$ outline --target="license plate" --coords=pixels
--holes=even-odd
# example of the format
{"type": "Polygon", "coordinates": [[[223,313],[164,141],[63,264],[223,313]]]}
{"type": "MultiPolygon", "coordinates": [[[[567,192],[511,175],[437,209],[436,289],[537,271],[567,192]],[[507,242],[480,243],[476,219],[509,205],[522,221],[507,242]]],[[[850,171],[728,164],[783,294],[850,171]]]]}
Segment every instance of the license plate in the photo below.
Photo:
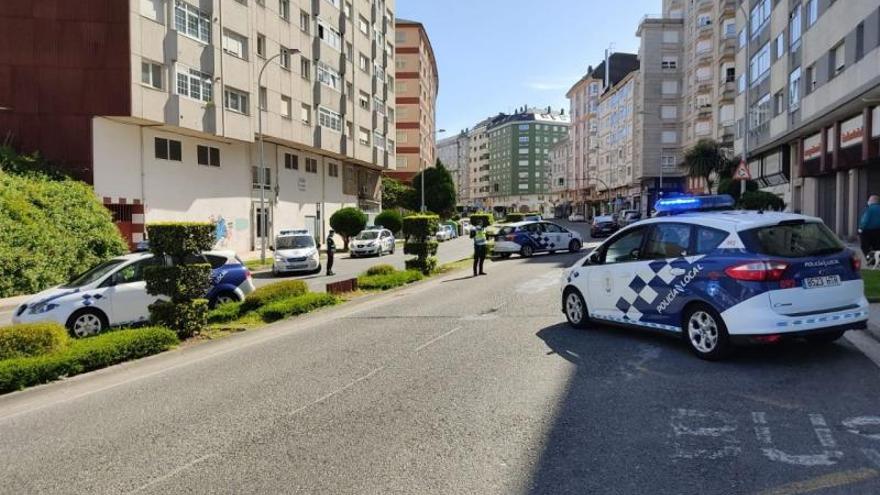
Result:
{"type": "Polygon", "coordinates": [[[287,265],[290,268],[298,268],[306,266],[306,264],[304,263],[292,263],[287,265]]]}
{"type": "Polygon", "coordinates": [[[813,277],[804,279],[803,284],[806,289],[822,288],[838,286],[842,283],[839,275],[826,275],[828,276],[813,277]]]}

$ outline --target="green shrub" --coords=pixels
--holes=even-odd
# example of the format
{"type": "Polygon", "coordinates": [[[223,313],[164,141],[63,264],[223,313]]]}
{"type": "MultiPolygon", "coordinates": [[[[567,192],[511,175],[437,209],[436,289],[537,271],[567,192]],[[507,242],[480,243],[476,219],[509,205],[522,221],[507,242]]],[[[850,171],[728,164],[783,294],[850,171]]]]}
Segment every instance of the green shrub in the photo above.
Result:
{"type": "Polygon", "coordinates": [[[404,247],[405,254],[411,254],[418,257],[406,261],[406,269],[418,269],[425,275],[429,275],[436,265],[436,258],[428,258],[437,252],[436,241],[431,241],[427,239],[438,231],[438,217],[434,215],[413,215],[403,218],[403,230],[406,240],[404,247]]]}
{"type": "Polygon", "coordinates": [[[344,249],[347,250],[350,238],[356,236],[359,232],[365,228],[368,218],[364,212],[357,208],[351,207],[347,207],[336,211],[331,216],[329,220],[332,229],[337,233],[343,237],[344,245],[344,249]]]}
{"type": "Polygon", "coordinates": [[[435,215],[421,215],[417,214],[408,216],[403,219],[403,226],[402,228],[404,236],[408,239],[411,237],[422,238],[426,238],[433,235],[437,232],[439,225],[439,218],[435,215]]]}
{"type": "Polygon", "coordinates": [[[59,351],[65,349],[70,341],[67,331],[62,325],[55,323],[32,323],[30,324],[22,324],[5,327],[0,327],[0,360],[15,358],[36,356],[59,351]]]}
{"type": "Polygon", "coordinates": [[[514,213],[512,212],[507,214],[505,218],[505,222],[508,223],[520,222],[524,220],[525,216],[525,214],[521,213],[514,213]]]}
{"type": "Polygon", "coordinates": [[[153,325],[175,329],[181,339],[189,338],[198,333],[207,326],[208,320],[209,302],[205,299],[196,299],[182,302],[157,301],[149,306],[150,314],[150,320],[153,325]]]}
{"type": "Polygon", "coordinates": [[[423,242],[407,242],[404,246],[404,254],[417,256],[418,257],[422,257],[433,256],[437,254],[439,243],[436,241],[430,240],[423,242]]]}
{"type": "Polygon", "coordinates": [[[470,216],[470,223],[474,226],[481,225],[485,228],[495,223],[494,216],[490,213],[475,213],[470,216]]]}
{"type": "Polygon", "coordinates": [[[407,270],[405,271],[397,271],[385,274],[365,275],[358,277],[358,288],[365,290],[387,290],[414,282],[421,280],[425,277],[420,270],[407,270]]]}
{"type": "Polygon", "coordinates": [[[402,228],[402,217],[400,213],[394,210],[386,210],[377,215],[374,223],[385,228],[396,234],[400,232],[402,228]]]}
{"type": "Polygon", "coordinates": [[[371,267],[364,273],[369,276],[380,275],[386,275],[394,273],[397,271],[392,265],[388,264],[379,264],[371,267]]]}
{"type": "Polygon", "coordinates": [[[146,287],[149,294],[161,294],[171,297],[173,301],[184,302],[205,296],[211,286],[211,275],[212,269],[210,264],[199,263],[195,264],[168,266],[146,266],[145,271],[146,287]]]}
{"type": "Polygon", "coordinates": [[[163,222],[146,225],[149,241],[150,251],[157,255],[167,255],[180,260],[188,255],[209,250],[215,245],[215,225],[205,222],[163,222]]]}
{"type": "Polygon", "coordinates": [[[421,258],[412,258],[405,261],[406,270],[417,270],[425,275],[429,275],[436,270],[438,262],[436,257],[431,256],[423,259],[421,258]]]}
{"type": "Polygon", "coordinates": [[[282,299],[300,296],[308,293],[308,286],[303,280],[288,280],[270,284],[259,288],[246,296],[241,308],[241,314],[246,313],[257,309],[269,303],[282,299]]]}
{"type": "Polygon", "coordinates": [[[15,175],[0,170],[0,297],[34,293],[68,281],[76,275],[107,259],[125,253],[127,246],[113,222],[110,212],[101,203],[90,186],[82,182],[68,179],[56,180],[38,173],[15,175]]]}
{"type": "Polygon", "coordinates": [[[272,322],[292,316],[307,313],[322,307],[336,304],[338,300],[335,296],[325,293],[307,293],[293,297],[289,297],[272,302],[260,308],[257,312],[265,322],[272,322]]]}
{"type": "Polygon", "coordinates": [[[749,210],[770,210],[781,211],[785,209],[785,201],[778,196],[768,191],[756,191],[746,192],[739,201],[739,206],[744,209],[749,210]]]}
{"type": "Polygon", "coordinates": [[[66,349],[40,356],[9,359],[0,361],[0,393],[5,393],[31,386],[52,381],[65,376],[70,376],[158,353],[167,350],[180,342],[173,331],[163,328],[142,328],[108,332],[94,337],[73,340],[66,349]]]}
{"type": "Polygon", "coordinates": [[[232,302],[220,305],[209,311],[207,317],[208,324],[225,323],[238,319],[243,313],[241,309],[244,302],[232,302]]]}

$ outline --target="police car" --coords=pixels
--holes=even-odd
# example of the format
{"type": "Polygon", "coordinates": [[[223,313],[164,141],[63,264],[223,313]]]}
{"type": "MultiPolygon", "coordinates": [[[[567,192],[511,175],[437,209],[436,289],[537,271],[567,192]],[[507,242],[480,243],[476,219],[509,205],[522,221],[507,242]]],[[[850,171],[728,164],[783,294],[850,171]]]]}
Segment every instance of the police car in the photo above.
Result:
{"type": "Polygon", "coordinates": [[[716,360],[726,355],[734,344],[742,342],[773,342],[795,336],[822,343],[833,342],[850,329],[865,329],[869,313],[860,275],[860,257],[842,244],[820,219],[796,214],[732,210],[733,200],[729,197],[684,197],[658,201],[655,206],[658,216],[624,228],[562,274],[562,309],[571,325],[583,328],[594,322],[680,333],[698,357],[716,360]]]}
{"type": "Polygon", "coordinates": [[[519,254],[524,257],[529,257],[536,253],[543,252],[553,253],[559,251],[577,252],[581,249],[583,241],[580,234],[550,222],[538,221],[521,221],[497,226],[493,251],[493,255],[506,258],[514,254],[519,254]]]}
{"type": "Polygon", "coordinates": [[[310,272],[317,273],[321,271],[319,252],[314,238],[308,230],[302,229],[294,229],[290,230],[281,230],[275,240],[273,270],[273,275],[277,275],[290,272],[310,272]]]}
{"type": "MultiPolygon", "coordinates": [[[[143,323],[149,320],[149,306],[160,297],[147,294],[143,268],[159,262],[151,253],[136,253],[111,259],[94,267],[66,284],[39,293],[17,308],[13,316],[13,323],[29,323],[41,321],[54,321],[66,326],[73,336],[82,337],[98,333],[112,326],[143,323]]],[[[205,296],[211,305],[243,300],[245,296],[254,290],[251,274],[232,251],[210,251],[193,261],[210,263],[212,267],[211,287],[205,296]]]]}

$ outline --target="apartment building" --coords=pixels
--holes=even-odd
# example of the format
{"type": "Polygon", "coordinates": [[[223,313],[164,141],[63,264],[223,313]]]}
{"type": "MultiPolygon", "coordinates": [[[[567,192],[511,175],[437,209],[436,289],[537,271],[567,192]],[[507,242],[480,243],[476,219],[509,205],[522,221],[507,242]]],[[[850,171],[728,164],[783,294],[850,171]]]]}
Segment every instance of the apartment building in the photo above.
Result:
{"type": "Polygon", "coordinates": [[[556,217],[566,218],[572,213],[571,206],[576,191],[568,187],[567,180],[573,167],[572,146],[568,135],[551,146],[549,152],[549,192],[550,202],[553,206],[553,212],[556,217]]]}
{"type": "Polygon", "coordinates": [[[840,237],[853,238],[857,235],[858,218],[868,195],[880,191],[880,172],[876,171],[880,133],[880,17],[880,0],[752,0],[743,3],[737,14],[738,43],[737,66],[743,68],[738,83],[736,102],[737,131],[735,149],[737,154],[746,156],[752,176],[763,189],[780,194],[792,210],[821,217],[840,237]]]}
{"type": "Polygon", "coordinates": [[[646,216],[660,195],[683,191],[686,187],[686,179],[680,165],[683,154],[682,120],[684,101],[682,97],[684,22],[681,17],[646,16],[641,22],[636,34],[640,38],[638,82],[635,89],[636,99],[634,117],[636,157],[634,161],[633,181],[641,187],[641,200],[639,209],[646,216]]]}
{"type": "Polygon", "coordinates": [[[531,109],[524,107],[519,112],[496,119],[487,129],[489,136],[489,182],[493,208],[505,208],[510,211],[536,211],[549,212],[553,210],[550,201],[549,151],[552,145],[567,137],[570,123],[568,116],[548,109],[531,109]]]}
{"type": "Polygon", "coordinates": [[[480,209],[491,208],[489,177],[489,160],[490,156],[488,127],[502,117],[500,116],[485,119],[472,127],[468,134],[469,151],[468,155],[470,188],[470,201],[467,205],[480,209]]]}
{"type": "Polygon", "coordinates": [[[440,161],[449,171],[456,189],[457,203],[460,206],[467,205],[470,200],[470,184],[469,179],[470,175],[469,158],[469,143],[468,130],[463,130],[457,135],[443,139],[437,142],[437,155],[440,161]]]}
{"type": "Polygon", "coordinates": [[[387,138],[395,123],[387,102],[394,102],[394,83],[386,75],[394,60],[394,0],[134,0],[103,3],[107,8],[87,9],[75,2],[18,1],[0,10],[0,21],[6,33],[18,33],[15,43],[0,43],[0,73],[11,74],[17,85],[0,85],[0,105],[12,110],[0,113],[0,131],[25,151],[35,150],[89,182],[115,216],[117,224],[132,244],[144,238],[144,223],[167,220],[215,221],[219,246],[244,252],[258,248],[264,227],[268,238],[281,229],[306,228],[322,239],[330,215],[342,206],[356,206],[375,213],[379,209],[380,172],[395,165],[394,145],[387,138]]]}
{"type": "Polygon", "coordinates": [[[425,168],[434,166],[436,157],[435,140],[436,100],[439,87],[437,65],[429,38],[423,24],[405,19],[397,19],[395,30],[396,49],[395,72],[397,81],[395,90],[396,94],[395,106],[396,110],[397,160],[395,170],[386,173],[391,177],[409,183],[415,175],[425,168]]]}
{"type": "Polygon", "coordinates": [[[601,202],[601,212],[607,214],[626,209],[639,209],[641,201],[641,188],[634,175],[635,163],[638,157],[636,148],[635,131],[636,97],[640,71],[634,70],[615,85],[607,87],[605,92],[599,98],[596,117],[598,122],[596,155],[597,159],[595,179],[598,197],[606,199],[601,202]]]}

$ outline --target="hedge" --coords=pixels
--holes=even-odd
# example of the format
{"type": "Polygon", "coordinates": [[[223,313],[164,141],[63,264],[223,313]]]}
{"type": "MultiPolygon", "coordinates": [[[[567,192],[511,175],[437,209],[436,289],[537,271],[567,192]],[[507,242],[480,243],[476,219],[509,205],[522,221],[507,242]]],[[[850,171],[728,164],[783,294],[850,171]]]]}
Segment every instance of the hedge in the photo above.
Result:
{"type": "Polygon", "coordinates": [[[195,299],[190,301],[180,302],[173,302],[161,300],[155,302],[149,306],[150,314],[150,320],[153,325],[174,329],[178,332],[178,336],[182,339],[190,338],[206,327],[208,322],[209,301],[205,299],[195,299]]]}
{"type": "Polygon", "coordinates": [[[438,217],[434,215],[413,215],[404,218],[403,229],[406,240],[404,247],[404,253],[418,256],[405,261],[405,265],[408,270],[414,269],[420,271],[425,275],[429,275],[437,265],[437,260],[432,255],[437,253],[436,241],[429,240],[429,236],[433,236],[438,231],[438,217]]]}
{"type": "Polygon", "coordinates": [[[418,270],[427,276],[436,270],[438,263],[438,258],[431,256],[424,259],[418,258],[413,258],[405,260],[405,266],[406,270],[418,270]]]}
{"type": "Polygon", "coordinates": [[[419,270],[407,270],[405,271],[396,271],[392,273],[371,275],[369,274],[362,275],[358,277],[358,288],[365,290],[387,290],[414,282],[421,280],[425,277],[419,270]]]}
{"type": "Polygon", "coordinates": [[[150,251],[157,255],[167,255],[179,259],[191,254],[209,250],[213,247],[216,241],[215,236],[215,225],[205,222],[161,222],[150,224],[146,226],[149,241],[150,251]]]}
{"type": "Polygon", "coordinates": [[[207,317],[208,324],[225,323],[238,319],[243,313],[241,309],[244,302],[232,302],[220,305],[209,311],[207,317]]]}
{"type": "Polygon", "coordinates": [[[173,301],[184,302],[203,297],[210,290],[212,269],[209,263],[192,264],[171,266],[147,266],[145,270],[146,288],[149,294],[162,294],[170,297],[173,301]]]}
{"type": "Polygon", "coordinates": [[[482,225],[484,228],[495,223],[494,216],[490,213],[478,213],[470,215],[470,221],[471,225],[482,225]]]}
{"type": "Polygon", "coordinates": [[[127,246],[113,222],[110,212],[101,203],[90,186],[75,180],[55,180],[37,173],[20,176],[0,171],[0,298],[34,293],[68,281],[76,275],[107,259],[125,253],[127,246]]]}
{"type": "Polygon", "coordinates": [[[437,232],[439,224],[439,217],[435,215],[411,215],[403,218],[403,231],[404,235],[408,240],[410,237],[421,238],[426,238],[433,235],[437,232]]]}
{"type": "Polygon", "coordinates": [[[14,325],[0,328],[0,360],[36,356],[66,349],[70,340],[66,329],[59,323],[35,323],[14,325]]]}
{"type": "Polygon", "coordinates": [[[337,297],[326,293],[307,293],[293,297],[289,297],[272,302],[260,308],[257,312],[264,321],[268,323],[280,320],[288,317],[307,313],[322,307],[337,304],[339,300],[337,297]]]}
{"type": "Polygon", "coordinates": [[[392,265],[388,264],[380,264],[370,267],[364,274],[370,276],[377,275],[386,275],[394,273],[397,271],[392,265]]]}
{"type": "Polygon", "coordinates": [[[241,314],[246,313],[257,309],[269,303],[282,299],[300,296],[308,293],[308,286],[303,280],[288,280],[267,285],[259,288],[247,296],[241,307],[241,314]]]}
{"type": "Polygon", "coordinates": [[[163,328],[143,328],[108,332],[92,337],[72,341],[66,350],[38,356],[9,359],[0,361],[0,393],[5,393],[31,386],[86,372],[165,351],[179,343],[179,339],[173,331],[163,328]]]}
{"type": "Polygon", "coordinates": [[[433,256],[437,254],[439,243],[433,240],[422,242],[407,242],[404,246],[404,254],[417,256],[418,257],[422,257],[433,256]]]}

